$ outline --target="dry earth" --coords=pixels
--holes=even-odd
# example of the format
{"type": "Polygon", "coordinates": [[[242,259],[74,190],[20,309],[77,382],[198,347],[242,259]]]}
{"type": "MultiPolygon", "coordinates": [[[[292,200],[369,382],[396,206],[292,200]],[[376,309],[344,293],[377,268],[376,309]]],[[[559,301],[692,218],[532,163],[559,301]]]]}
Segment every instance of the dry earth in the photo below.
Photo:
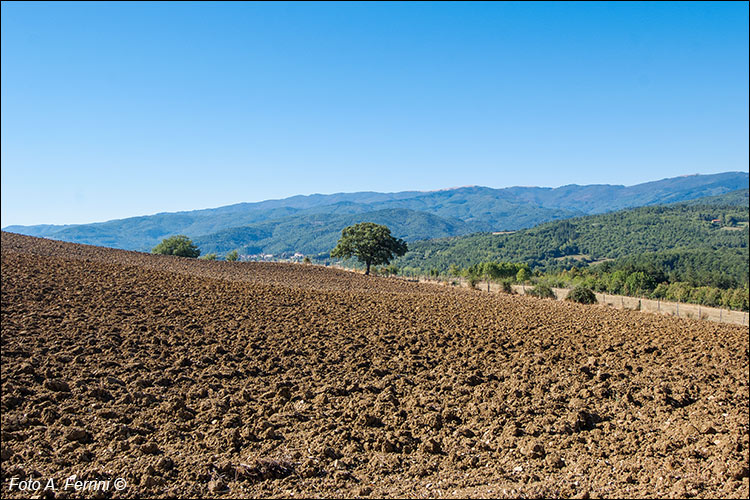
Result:
{"type": "Polygon", "coordinates": [[[8,490],[11,477],[58,479],[57,497],[83,495],[61,491],[59,482],[73,474],[88,480],[124,477],[129,486],[99,496],[289,497],[294,496],[349,497],[748,497],[748,330],[744,327],[656,316],[592,306],[404,282],[303,265],[209,262],[83,246],[2,233],[2,497],[27,497],[29,493],[8,490]]]}

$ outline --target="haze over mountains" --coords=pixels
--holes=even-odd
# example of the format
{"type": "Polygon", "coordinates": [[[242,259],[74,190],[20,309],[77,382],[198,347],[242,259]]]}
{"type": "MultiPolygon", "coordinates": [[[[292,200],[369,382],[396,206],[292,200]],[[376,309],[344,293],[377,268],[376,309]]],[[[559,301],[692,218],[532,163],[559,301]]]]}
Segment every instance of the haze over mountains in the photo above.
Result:
{"type": "Polygon", "coordinates": [[[88,224],[59,226],[55,225],[11,226],[2,228],[7,231],[59,240],[133,250],[148,251],[165,237],[176,234],[186,234],[198,244],[204,254],[212,252],[223,253],[236,249],[242,254],[301,252],[307,254],[326,252],[332,248],[344,227],[358,222],[367,221],[388,225],[395,236],[411,241],[489,231],[515,230],[532,227],[543,222],[640,206],[681,202],[747,188],[749,179],[748,172],[727,172],[722,174],[682,176],[630,186],[612,185],[570,185],[557,188],[517,187],[498,189],[476,186],[427,192],[411,191],[392,193],[364,192],[301,196],[185,212],[166,213],[88,224]]]}

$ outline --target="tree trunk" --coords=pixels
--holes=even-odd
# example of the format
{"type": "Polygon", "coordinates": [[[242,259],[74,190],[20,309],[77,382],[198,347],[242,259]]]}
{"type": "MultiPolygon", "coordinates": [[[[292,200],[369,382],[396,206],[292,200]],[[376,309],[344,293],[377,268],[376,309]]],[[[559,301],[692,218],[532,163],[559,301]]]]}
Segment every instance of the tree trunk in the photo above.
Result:
{"type": "Polygon", "coordinates": [[[365,275],[369,275],[370,273],[371,261],[366,261],[366,270],[365,275]]]}

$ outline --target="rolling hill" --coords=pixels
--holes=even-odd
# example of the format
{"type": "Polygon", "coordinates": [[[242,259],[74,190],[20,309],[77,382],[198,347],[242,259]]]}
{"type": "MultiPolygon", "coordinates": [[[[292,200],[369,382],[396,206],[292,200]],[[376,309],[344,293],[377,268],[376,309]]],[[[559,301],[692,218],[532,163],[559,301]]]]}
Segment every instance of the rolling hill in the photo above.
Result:
{"type": "Polygon", "coordinates": [[[526,262],[535,269],[551,270],[605,260],[628,259],[653,263],[657,267],[669,267],[686,275],[707,268],[740,284],[747,284],[748,253],[748,189],[686,203],[642,207],[545,223],[535,227],[507,234],[484,233],[412,243],[409,252],[395,261],[399,267],[423,270],[436,269],[444,273],[452,265],[464,267],[486,261],[526,262]]]}
{"type": "Polygon", "coordinates": [[[584,186],[572,185],[557,188],[517,187],[498,189],[474,186],[426,192],[412,191],[393,193],[364,192],[301,196],[255,203],[243,203],[211,209],[159,214],[81,225],[8,226],[3,230],[34,236],[124,249],[148,251],[166,236],[184,233],[198,242],[203,253],[214,252],[221,253],[234,249],[249,253],[271,253],[300,252],[314,254],[329,251],[343,227],[363,220],[388,224],[393,233],[409,241],[475,233],[529,228],[545,222],[632,207],[685,201],[707,196],[721,195],[748,186],[748,172],[728,172],[723,174],[683,176],[631,186],[593,185],[584,186]]]}
{"type": "Polygon", "coordinates": [[[428,213],[405,209],[386,209],[372,212],[352,214],[321,213],[297,216],[246,226],[226,229],[212,234],[195,238],[194,242],[206,253],[214,252],[222,254],[237,248],[241,253],[248,255],[263,253],[277,254],[296,251],[308,254],[314,254],[334,247],[340,235],[342,228],[365,220],[389,226],[394,236],[410,241],[430,238],[436,235],[447,236],[469,232],[469,225],[457,219],[446,219],[428,213]]]}

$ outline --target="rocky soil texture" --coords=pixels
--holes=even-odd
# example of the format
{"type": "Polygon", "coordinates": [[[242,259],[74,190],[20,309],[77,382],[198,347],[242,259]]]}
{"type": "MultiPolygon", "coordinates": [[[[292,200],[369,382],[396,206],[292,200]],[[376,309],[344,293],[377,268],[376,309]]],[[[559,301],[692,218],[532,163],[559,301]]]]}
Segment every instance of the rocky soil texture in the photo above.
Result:
{"type": "MultiPolygon", "coordinates": [[[[7,490],[11,478],[127,479],[127,489],[98,494],[103,497],[305,497],[748,497],[749,341],[746,327],[663,317],[555,301],[404,282],[305,265],[215,262],[149,255],[63,243],[2,233],[2,497],[26,497],[30,494],[7,490]]],[[[59,491],[57,497],[93,496],[59,491]]]]}

